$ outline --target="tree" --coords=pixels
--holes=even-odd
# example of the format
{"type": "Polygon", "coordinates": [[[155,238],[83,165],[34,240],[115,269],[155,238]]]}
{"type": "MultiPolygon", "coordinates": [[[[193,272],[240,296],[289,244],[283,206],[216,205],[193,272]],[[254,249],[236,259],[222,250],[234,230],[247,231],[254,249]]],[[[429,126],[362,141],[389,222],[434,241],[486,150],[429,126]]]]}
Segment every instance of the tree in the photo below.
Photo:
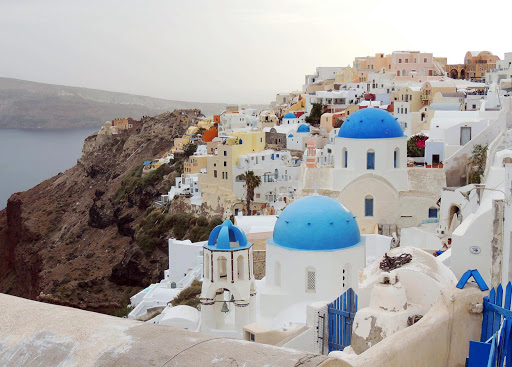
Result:
{"type": "Polygon", "coordinates": [[[241,175],[240,176],[241,179],[245,181],[245,185],[247,192],[246,199],[247,211],[248,215],[251,215],[250,204],[252,203],[250,202],[254,200],[254,192],[255,188],[259,187],[261,183],[261,179],[260,177],[255,175],[253,171],[247,171],[241,175]]]}
{"type": "Polygon", "coordinates": [[[482,145],[478,144],[473,147],[472,155],[469,159],[468,183],[481,183],[481,177],[484,173],[485,169],[487,154],[487,145],[482,145]]]}
{"type": "Polygon", "coordinates": [[[317,125],[320,124],[321,115],[322,115],[324,108],[324,106],[320,103],[313,103],[313,105],[310,114],[305,119],[305,121],[313,125],[317,125]]]}
{"type": "Polygon", "coordinates": [[[187,143],[183,148],[184,153],[186,157],[189,157],[195,153],[197,149],[197,147],[196,145],[192,143],[187,143]]]}

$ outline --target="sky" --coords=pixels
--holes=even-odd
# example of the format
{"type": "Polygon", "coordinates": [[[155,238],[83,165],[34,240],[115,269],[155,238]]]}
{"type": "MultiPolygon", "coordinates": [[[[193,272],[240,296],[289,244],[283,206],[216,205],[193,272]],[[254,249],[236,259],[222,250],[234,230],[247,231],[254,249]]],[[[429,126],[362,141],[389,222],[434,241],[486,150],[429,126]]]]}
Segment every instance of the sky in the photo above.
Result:
{"type": "Polygon", "coordinates": [[[448,57],[448,63],[461,63],[467,50],[489,50],[503,59],[504,52],[512,51],[508,14],[512,14],[512,2],[503,0],[486,3],[479,1],[453,1],[373,0],[357,1],[335,0],[261,0],[253,1],[211,0],[86,0],[0,0],[0,76],[46,83],[92,88],[183,101],[230,103],[268,103],[275,98],[275,94],[300,89],[304,81],[304,75],[313,73],[318,66],[348,66],[356,56],[374,55],[379,52],[390,53],[395,50],[415,50],[434,53],[435,57],[448,57]]]}

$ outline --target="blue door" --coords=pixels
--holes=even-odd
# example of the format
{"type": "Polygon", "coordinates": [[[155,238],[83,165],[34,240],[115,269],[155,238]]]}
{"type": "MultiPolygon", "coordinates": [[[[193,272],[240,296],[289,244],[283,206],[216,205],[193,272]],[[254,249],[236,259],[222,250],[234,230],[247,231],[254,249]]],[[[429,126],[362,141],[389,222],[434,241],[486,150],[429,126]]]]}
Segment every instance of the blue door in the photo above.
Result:
{"type": "Polygon", "coordinates": [[[336,350],[341,350],[350,345],[351,341],[352,328],[353,322],[357,308],[358,297],[355,293],[352,288],[350,288],[333,302],[328,305],[328,314],[329,336],[328,340],[329,352],[336,350]]]}

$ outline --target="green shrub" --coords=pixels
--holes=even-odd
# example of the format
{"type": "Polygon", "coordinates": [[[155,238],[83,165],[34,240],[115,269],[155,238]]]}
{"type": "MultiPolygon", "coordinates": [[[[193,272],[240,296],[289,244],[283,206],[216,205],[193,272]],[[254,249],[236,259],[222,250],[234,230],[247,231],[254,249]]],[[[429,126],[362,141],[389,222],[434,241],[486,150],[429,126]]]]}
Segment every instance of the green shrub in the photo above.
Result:
{"type": "Polygon", "coordinates": [[[182,290],[177,297],[172,300],[172,305],[175,306],[182,305],[186,305],[197,308],[200,302],[198,297],[201,293],[202,284],[199,280],[194,280],[190,286],[182,290]]]}

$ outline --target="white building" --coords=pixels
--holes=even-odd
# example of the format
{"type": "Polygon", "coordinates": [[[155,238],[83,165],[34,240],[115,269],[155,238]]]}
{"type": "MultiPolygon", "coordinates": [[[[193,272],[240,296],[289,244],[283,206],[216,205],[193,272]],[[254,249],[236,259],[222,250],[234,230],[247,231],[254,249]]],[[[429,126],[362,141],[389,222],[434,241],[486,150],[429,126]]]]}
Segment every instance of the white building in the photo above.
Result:
{"type": "Polygon", "coordinates": [[[345,67],[317,67],[315,74],[305,75],[305,83],[303,86],[304,93],[310,85],[323,81],[328,80],[334,80],[337,74],[342,72],[345,67]]]}
{"type": "Polygon", "coordinates": [[[243,113],[225,113],[220,116],[220,122],[218,127],[219,131],[218,134],[220,136],[229,134],[230,132],[249,131],[257,127],[259,120],[258,116],[254,116],[250,113],[247,114],[243,113]]]}
{"type": "Polygon", "coordinates": [[[201,191],[198,182],[198,173],[193,174],[183,174],[175,179],[175,185],[171,187],[171,188],[167,195],[162,195],[161,200],[164,202],[172,201],[176,196],[190,196],[190,201],[192,205],[201,205],[202,203],[201,191]]]}
{"type": "Polygon", "coordinates": [[[237,165],[233,167],[233,174],[234,180],[233,187],[233,191],[238,198],[243,199],[246,197],[245,181],[239,176],[248,171],[253,171],[255,175],[261,177],[261,182],[259,187],[255,188],[255,202],[264,202],[273,205],[279,202],[284,204],[276,206],[280,207],[284,207],[286,203],[293,199],[297,186],[300,169],[300,161],[288,151],[265,150],[260,152],[245,154],[239,156],[237,165]]]}

